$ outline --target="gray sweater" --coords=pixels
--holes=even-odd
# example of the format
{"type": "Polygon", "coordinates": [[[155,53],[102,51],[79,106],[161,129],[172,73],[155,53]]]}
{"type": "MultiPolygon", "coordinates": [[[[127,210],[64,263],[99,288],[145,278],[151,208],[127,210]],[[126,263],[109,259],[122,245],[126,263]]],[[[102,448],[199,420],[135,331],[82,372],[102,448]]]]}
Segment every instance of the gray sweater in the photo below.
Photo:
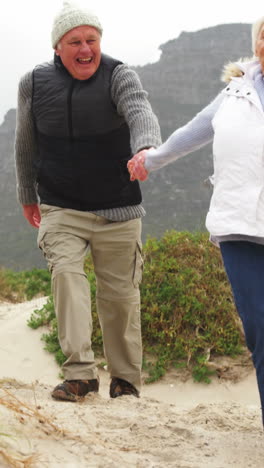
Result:
{"type": "MultiPolygon", "coordinates": [[[[113,72],[111,84],[111,96],[113,101],[117,108],[117,112],[124,117],[129,127],[131,137],[130,141],[132,153],[135,154],[142,149],[152,147],[158,147],[161,143],[160,129],[157,118],[153,113],[151,106],[147,98],[147,93],[143,89],[141,83],[137,74],[126,65],[122,64],[117,66],[113,72]]],[[[34,160],[37,154],[35,135],[33,121],[33,117],[31,112],[32,94],[32,71],[23,76],[19,83],[17,113],[17,120],[15,142],[15,155],[17,182],[17,193],[19,202],[25,205],[38,203],[36,180],[36,173],[34,169],[34,160]]],[[[121,207],[112,209],[98,210],[95,213],[112,221],[125,221],[141,217],[145,215],[145,211],[142,205],[134,205],[135,206],[121,207]]]]}

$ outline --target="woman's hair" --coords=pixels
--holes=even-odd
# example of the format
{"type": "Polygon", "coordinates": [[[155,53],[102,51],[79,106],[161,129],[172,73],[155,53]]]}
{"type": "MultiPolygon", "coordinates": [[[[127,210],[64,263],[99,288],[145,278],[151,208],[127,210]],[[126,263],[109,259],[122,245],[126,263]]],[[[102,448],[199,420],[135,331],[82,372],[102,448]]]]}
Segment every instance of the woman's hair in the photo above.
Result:
{"type": "Polygon", "coordinates": [[[258,57],[255,56],[256,48],[256,43],[261,29],[264,24],[264,16],[260,18],[256,21],[256,22],[252,24],[251,32],[252,36],[252,45],[253,57],[248,58],[250,57],[241,58],[235,62],[230,62],[225,65],[222,71],[221,80],[222,81],[226,83],[229,83],[232,78],[235,77],[239,77],[243,76],[244,72],[241,69],[237,62],[246,62],[254,60],[258,57]]]}
{"type": "Polygon", "coordinates": [[[254,23],[253,22],[252,29],[252,51],[255,56],[256,44],[258,37],[259,33],[261,29],[264,24],[264,16],[263,16],[254,23]]]}

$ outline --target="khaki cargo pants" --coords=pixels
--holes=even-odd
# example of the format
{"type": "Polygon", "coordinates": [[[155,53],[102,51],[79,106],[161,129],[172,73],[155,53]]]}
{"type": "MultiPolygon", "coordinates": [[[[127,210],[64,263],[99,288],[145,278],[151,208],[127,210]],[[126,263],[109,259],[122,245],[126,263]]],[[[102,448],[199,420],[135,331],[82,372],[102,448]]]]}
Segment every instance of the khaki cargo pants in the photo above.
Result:
{"type": "Polygon", "coordinates": [[[140,316],[140,297],[139,286],[142,275],[143,263],[141,255],[141,219],[122,222],[110,222],[104,218],[91,213],[56,207],[42,204],[40,208],[42,217],[38,237],[38,245],[42,249],[52,275],[52,288],[58,325],[58,332],[61,348],[67,359],[63,367],[64,376],[66,380],[83,379],[93,379],[97,377],[97,371],[91,346],[92,323],[90,299],[90,288],[83,267],[85,257],[90,247],[97,283],[97,310],[103,334],[104,350],[110,376],[125,379],[140,390],[141,380],[142,350],[140,316]]]}

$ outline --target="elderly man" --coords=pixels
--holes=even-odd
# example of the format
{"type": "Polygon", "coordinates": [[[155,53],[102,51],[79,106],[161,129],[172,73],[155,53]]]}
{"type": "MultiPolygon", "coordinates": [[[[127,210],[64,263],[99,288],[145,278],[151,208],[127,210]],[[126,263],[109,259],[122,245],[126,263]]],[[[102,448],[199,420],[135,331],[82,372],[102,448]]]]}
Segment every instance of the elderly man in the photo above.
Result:
{"type": "Polygon", "coordinates": [[[145,148],[156,147],[161,143],[159,125],[136,73],[123,63],[101,53],[100,45],[102,32],[101,24],[95,14],[64,1],[62,9],[55,18],[52,31],[52,45],[55,50],[54,61],[37,66],[21,79],[19,87],[16,138],[15,144],[18,198],[23,207],[24,215],[32,226],[39,227],[38,244],[42,250],[52,273],[52,286],[61,348],[67,359],[63,366],[65,381],[54,388],[52,395],[55,399],[75,401],[89,392],[98,392],[99,381],[91,344],[92,326],[89,285],[83,269],[84,258],[90,248],[97,281],[97,309],[103,334],[104,349],[110,375],[110,396],[133,395],[138,397],[140,392],[142,355],[140,321],[140,298],[139,287],[142,271],[141,242],[141,218],[144,214],[140,189],[137,181],[131,183],[126,165],[132,155],[145,148]]]}

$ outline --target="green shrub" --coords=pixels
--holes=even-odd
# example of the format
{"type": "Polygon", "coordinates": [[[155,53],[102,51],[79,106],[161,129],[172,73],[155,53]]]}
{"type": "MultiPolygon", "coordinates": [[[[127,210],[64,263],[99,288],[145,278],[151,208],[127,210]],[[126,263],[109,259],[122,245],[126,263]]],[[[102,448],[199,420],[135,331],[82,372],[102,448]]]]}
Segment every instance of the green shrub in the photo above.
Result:
{"type": "Polygon", "coordinates": [[[164,367],[165,369],[182,361],[193,369],[193,375],[196,380],[208,381],[209,372],[206,366],[206,358],[212,355],[227,355],[234,356],[241,352],[243,340],[237,321],[237,316],[233,303],[231,291],[223,267],[219,250],[209,242],[207,234],[169,231],[160,240],[148,239],[144,248],[145,264],[144,277],[141,288],[142,298],[142,333],[145,352],[157,357],[156,361],[149,366],[150,380],[164,367]],[[205,378],[201,378],[204,372],[205,378]]]}
{"type": "Polygon", "coordinates": [[[34,297],[38,295],[50,295],[50,274],[48,270],[40,269],[34,269],[30,271],[15,272],[10,270],[0,269],[0,300],[7,300],[15,302],[20,301],[26,300],[30,300],[34,297]]]}
{"type": "Polygon", "coordinates": [[[49,327],[55,317],[53,298],[51,295],[48,299],[47,303],[40,309],[35,309],[31,315],[31,316],[27,323],[31,328],[36,329],[41,326],[48,325],[49,327]]]}
{"type": "MultiPolygon", "coordinates": [[[[150,374],[146,382],[151,382],[163,376],[167,369],[171,366],[181,367],[186,366],[191,370],[195,380],[209,382],[211,373],[206,364],[210,357],[224,355],[235,356],[242,351],[244,340],[240,330],[230,288],[223,267],[219,250],[210,243],[207,234],[169,231],[159,240],[149,237],[143,249],[145,265],[141,290],[142,331],[144,353],[144,369],[150,374]]],[[[43,338],[46,343],[46,349],[56,353],[60,350],[57,337],[57,326],[52,303],[50,300],[43,309],[34,312],[29,324],[37,323],[37,314],[41,324],[49,324],[50,330],[43,338]]],[[[102,355],[102,336],[96,311],[95,300],[96,283],[91,260],[87,257],[85,268],[91,286],[92,310],[94,329],[92,340],[94,349],[102,355]]],[[[61,356],[57,360],[61,364],[65,358],[61,356]]]]}

